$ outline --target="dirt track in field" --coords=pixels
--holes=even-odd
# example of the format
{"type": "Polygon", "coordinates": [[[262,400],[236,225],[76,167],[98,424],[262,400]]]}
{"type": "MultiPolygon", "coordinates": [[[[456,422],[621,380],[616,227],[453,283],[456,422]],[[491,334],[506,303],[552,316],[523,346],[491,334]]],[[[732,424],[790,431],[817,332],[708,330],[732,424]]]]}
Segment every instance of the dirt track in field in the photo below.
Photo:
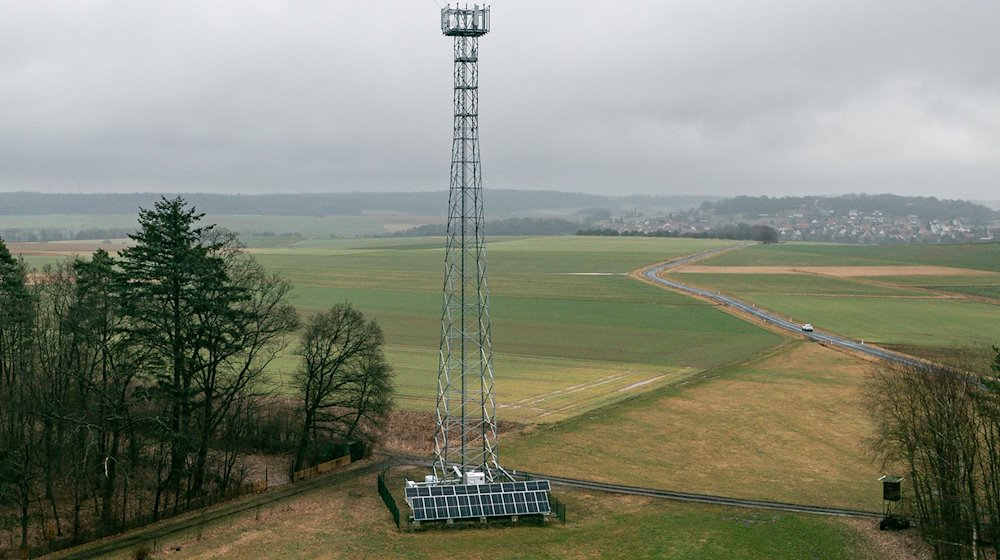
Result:
{"type": "Polygon", "coordinates": [[[672,272],[695,273],[741,274],[812,274],[841,277],[915,276],[945,276],[992,275],[997,273],[988,271],[938,266],[779,266],[718,266],[689,265],[676,268],[672,272]]]}

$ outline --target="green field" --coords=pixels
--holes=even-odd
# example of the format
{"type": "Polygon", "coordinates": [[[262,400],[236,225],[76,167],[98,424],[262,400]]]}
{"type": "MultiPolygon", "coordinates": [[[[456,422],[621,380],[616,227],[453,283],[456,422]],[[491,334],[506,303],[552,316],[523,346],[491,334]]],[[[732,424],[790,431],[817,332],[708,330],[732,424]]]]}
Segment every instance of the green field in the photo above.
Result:
{"type": "Polygon", "coordinates": [[[23,256],[24,262],[29,269],[41,269],[46,265],[54,264],[66,258],[62,256],[29,255],[28,255],[27,256],[23,256]]]}
{"type": "Polygon", "coordinates": [[[798,295],[805,296],[852,296],[927,297],[927,292],[897,287],[881,283],[857,281],[853,279],[805,274],[725,274],[676,272],[669,274],[671,278],[686,284],[734,294],[738,293],[747,295],[766,294],[798,295]]]}
{"type": "MultiPolygon", "coordinates": [[[[780,337],[717,310],[714,306],[631,279],[626,273],[650,264],[728,244],[713,240],[609,238],[564,236],[533,238],[496,238],[488,246],[497,402],[505,421],[550,422],[674,382],[778,344],[780,337]]],[[[379,321],[386,335],[386,353],[396,372],[399,404],[405,409],[432,410],[436,388],[444,249],[443,239],[310,239],[283,246],[251,248],[259,263],[294,283],[293,302],[305,316],[346,300],[379,321]]],[[[37,267],[66,257],[38,252],[85,251],[86,243],[31,244],[27,264],[37,267]]],[[[279,358],[272,366],[272,382],[285,388],[296,365],[293,355],[279,358]]]]}
{"type": "Polygon", "coordinates": [[[863,449],[863,441],[871,435],[871,425],[859,391],[869,365],[854,358],[810,342],[793,342],[752,360],[711,371],[707,381],[663,389],[501,442],[501,453],[508,468],[671,490],[862,509],[877,511],[881,505],[878,484],[879,468],[863,449]]]}
{"type": "Polygon", "coordinates": [[[752,246],[740,251],[726,253],[708,260],[700,261],[699,265],[718,266],[875,266],[898,265],[932,265],[992,271],[1000,271],[1000,243],[987,243],[944,245],[901,245],[871,246],[795,243],[783,243],[752,246]]]}
{"type": "Polygon", "coordinates": [[[861,267],[850,278],[801,273],[774,274],[744,273],[731,269],[724,273],[671,272],[671,278],[707,289],[728,293],[800,323],[812,323],[819,329],[879,344],[937,347],[954,347],[997,343],[1000,339],[997,302],[989,299],[1000,297],[1000,274],[984,274],[979,271],[1000,271],[1000,244],[886,247],[792,244],[752,246],[697,262],[709,270],[714,266],[832,267],[839,266],[861,267]],[[908,276],[865,276],[864,266],[940,266],[971,270],[967,276],[957,272],[945,276],[921,272],[918,267],[908,276]]]}
{"type": "MultiPolygon", "coordinates": [[[[624,275],[648,264],[723,245],[719,241],[574,237],[500,238],[488,244],[497,397],[503,420],[551,422],[644,391],[649,390],[759,351],[777,343],[781,338],[716,310],[713,306],[653,287],[624,275]]],[[[437,371],[443,265],[443,240],[435,239],[314,240],[287,248],[253,249],[258,261],[295,283],[294,303],[306,314],[346,300],[379,320],[386,334],[386,352],[396,371],[400,406],[425,411],[433,408],[437,371]]],[[[282,361],[274,375],[285,378],[292,362],[282,361]]]]}
{"type": "MultiPolygon", "coordinates": [[[[878,509],[875,488],[867,484],[879,474],[861,449],[870,421],[859,401],[858,388],[867,366],[841,354],[814,349],[811,344],[782,350],[772,357],[768,351],[781,339],[742,321],[720,313],[714,306],[628,278],[624,273],[652,263],[714,247],[720,243],[681,240],[560,237],[495,239],[489,246],[499,419],[552,424],[501,443],[503,460],[512,467],[689,491],[878,509]],[[684,385],[708,372],[713,382],[684,385]],[[742,365],[748,356],[766,357],[742,365]],[[640,395],[615,406],[602,405],[640,395]]],[[[255,250],[260,261],[296,282],[296,304],[306,312],[348,299],[376,317],[387,331],[388,353],[396,367],[401,406],[429,411],[433,405],[443,256],[438,240],[317,241],[286,249],[255,250]]],[[[740,280],[726,287],[746,287],[756,295],[809,300],[820,294],[850,317],[856,306],[927,295],[920,290],[809,275],[803,282],[789,284],[790,275],[685,274],[693,279],[740,280]]],[[[902,299],[907,303],[950,303],[949,301],[902,299]]]]}
{"type": "MultiPolygon", "coordinates": [[[[871,509],[877,509],[876,470],[860,447],[871,428],[857,390],[867,366],[853,358],[810,343],[795,342],[720,311],[717,306],[626,276],[643,266],[729,244],[711,240],[569,237],[491,239],[488,248],[499,421],[526,422],[529,427],[500,441],[500,461],[512,468],[686,491],[871,509]]],[[[370,485],[340,487],[298,499],[265,514],[263,524],[251,517],[209,529],[207,539],[190,535],[180,543],[190,558],[239,556],[312,557],[321,549],[330,557],[449,557],[449,549],[466,558],[576,557],[767,558],[878,558],[856,528],[828,519],[666,503],[642,499],[583,493],[565,493],[572,521],[566,526],[517,529],[517,539],[532,550],[504,548],[512,529],[396,534],[370,485]]],[[[442,239],[314,239],[251,249],[260,263],[294,283],[293,302],[305,316],[346,300],[377,319],[386,333],[386,353],[395,370],[399,405],[406,409],[432,411],[436,384],[444,251],[442,239]]],[[[755,296],[814,299],[818,294],[849,309],[854,302],[921,295],[920,289],[815,277],[789,291],[783,274],[750,281],[755,296]]],[[[290,354],[276,361],[272,373],[275,383],[287,382],[296,362],[290,354]]],[[[722,283],[736,276],[698,275],[722,283]]],[[[732,254],[759,250],[754,246],[732,254]]]]}
{"type": "MultiPolygon", "coordinates": [[[[299,216],[215,214],[210,217],[212,223],[237,232],[250,232],[299,233],[307,237],[329,238],[333,237],[350,238],[359,236],[384,234],[440,220],[439,218],[404,214],[379,214],[348,216],[299,216]]],[[[124,214],[15,215],[0,216],[0,228],[31,229],[43,228],[77,230],[96,228],[135,228],[137,224],[137,213],[124,214]]]]}
{"type": "Polygon", "coordinates": [[[874,343],[879,343],[958,347],[997,343],[1000,339],[1000,309],[994,304],[948,299],[886,299],[845,297],[841,298],[819,298],[808,296],[775,295],[756,295],[751,299],[762,307],[777,311],[800,323],[811,322],[818,328],[874,343]]]}
{"type": "Polygon", "coordinates": [[[34,215],[6,215],[0,216],[0,228],[25,229],[65,229],[76,230],[94,228],[131,228],[137,226],[138,212],[125,214],[56,214],[34,215]]]}
{"type": "Polygon", "coordinates": [[[1000,274],[981,276],[903,276],[881,277],[878,281],[904,286],[910,286],[932,291],[967,295],[1000,300],[1000,274]]]}

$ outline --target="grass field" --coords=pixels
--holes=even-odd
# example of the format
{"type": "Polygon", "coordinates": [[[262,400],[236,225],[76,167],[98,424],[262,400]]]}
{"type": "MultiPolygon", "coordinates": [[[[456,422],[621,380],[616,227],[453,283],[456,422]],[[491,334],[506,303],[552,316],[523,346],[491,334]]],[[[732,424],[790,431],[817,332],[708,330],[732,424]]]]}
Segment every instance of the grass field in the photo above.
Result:
{"type": "MultiPolygon", "coordinates": [[[[230,558],[317,558],[328,559],[389,558],[412,559],[449,558],[463,559],[668,558],[679,560],[767,560],[778,558],[841,560],[873,560],[882,558],[865,533],[839,519],[680,504],[641,498],[579,492],[561,492],[558,497],[567,504],[568,523],[540,527],[496,528],[398,533],[376,492],[374,476],[369,475],[332,488],[328,488],[255,512],[251,512],[157,542],[157,558],[174,556],[193,559],[230,558]]],[[[131,558],[128,553],[109,558],[131,558]]]]}
{"type": "MultiPolygon", "coordinates": [[[[497,398],[504,421],[551,422],[664,385],[778,344],[780,337],[718,311],[714,306],[627,278],[627,272],[655,262],[725,245],[722,241],[703,240],[568,237],[498,238],[488,244],[497,398]]],[[[305,316],[346,300],[379,321],[386,334],[386,353],[396,372],[399,406],[415,410],[433,410],[436,387],[444,248],[443,239],[313,239],[286,246],[252,248],[255,257],[266,267],[294,283],[293,302],[305,316]]],[[[37,254],[46,247],[62,255],[83,244],[31,245],[30,265],[65,257],[37,254]]],[[[275,362],[271,372],[277,385],[287,381],[296,364],[290,355],[275,362]]]]}
{"type": "Polygon", "coordinates": [[[691,492],[877,510],[881,504],[877,477],[881,474],[861,446],[871,434],[871,424],[858,391],[869,365],[811,342],[794,342],[759,358],[713,372],[711,381],[665,389],[506,440],[500,450],[508,467],[538,472],[553,470],[564,476],[691,492]]]}
{"type": "Polygon", "coordinates": [[[672,272],[670,276],[684,283],[729,293],[752,294],[772,294],[814,296],[854,296],[927,297],[927,293],[923,291],[898,287],[883,283],[863,282],[854,279],[805,274],[747,274],[731,273],[725,274],[672,272]]]}
{"type": "MultiPolygon", "coordinates": [[[[719,312],[712,306],[638,282],[624,275],[630,271],[651,263],[723,245],[716,241],[554,237],[496,239],[488,245],[497,397],[504,420],[550,422],[672,382],[777,344],[779,337],[719,312]]],[[[433,408],[437,371],[444,241],[437,239],[316,240],[288,248],[254,249],[258,261],[295,283],[295,304],[306,314],[346,300],[378,319],[386,334],[386,352],[396,371],[400,406],[425,411],[433,408]]]]}
{"type": "MultiPolygon", "coordinates": [[[[237,232],[250,232],[299,233],[307,237],[328,238],[332,237],[351,238],[359,236],[383,234],[435,221],[441,218],[411,215],[380,214],[349,216],[301,216],[213,214],[210,222],[237,232]]],[[[7,228],[29,229],[43,228],[77,230],[93,228],[135,228],[137,224],[137,212],[128,214],[93,214],[0,216],[0,229],[7,228]]]]}
{"type": "Polygon", "coordinates": [[[778,311],[800,322],[812,322],[819,328],[874,343],[961,347],[997,343],[1000,339],[1000,310],[995,304],[949,299],[925,299],[819,298],[800,296],[764,295],[753,298],[760,306],[778,311]]]}
{"type": "MultiPolygon", "coordinates": [[[[650,264],[724,245],[720,241],[628,238],[557,237],[493,239],[488,248],[499,415],[501,422],[526,422],[527,428],[500,441],[500,461],[511,468],[687,491],[869,509],[879,508],[877,471],[860,448],[871,427],[857,391],[866,366],[856,359],[807,342],[794,342],[722,312],[713,305],[631,279],[626,273],[650,264]]],[[[565,493],[572,521],[566,526],[517,529],[518,548],[510,548],[511,529],[396,534],[374,492],[373,479],[296,499],[255,518],[252,514],[177,541],[185,557],[282,557],[645,558],[881,558],[855,528],[829,519],[685,505],[583,493],[565,493]]],[[[261,263],[295,283],[294,302],[305,316],[345,300],[378,319],[386,334],[386,352],[396,371],[400,407],[432,411],[437,364],[443,252],[441,239],[314,240],[252,250],[261,263]]],[[[817,277],[786,298],[825,296],[842,303],[919,295],[921,287],[896,287],[817,277]]],[[[778,292],[784,281],[778,274],[752,285],[762,297],[778,292]]],[[[276,362],[275,380],[286,379],[295,362],[288,356],[276,362]]]]}
{"type": "Polygon", "coordinates": [[[907,276],[885,277],[879,280],[902,286],[911,286],[938,292],[953,293],[1000,300],[1000,274],[993,276],[907,276]]]}
{"type": "Polygon", "coordinates": [[[681,269],[669,275],[676,280],[712,290],[728,293],[801,323],[811,323],[820,329],[878,344],[941,347],[994,344],[1000,341],[1000,324],[997,320],[1000,301],[1000,244],[970,244],[966,245],[885,247],[790,244],[752,246],[698,262],[700,272],[686,273],[681,269]],[[781,274],[760,274],[760,266],[787,267],[824,267],[781,274]],[[893,270],[895,275],[884,275],[877,267],[904,266],[893,270]],[[832,267],[853,267],[848,270],[837,270],[832,267]],[[746,274],[738,270],[747,266],[746,274]]]}
{"type": "Polygon", "coordinates": [[[744,250],[727,253],[698,263],[704,265],[729,266],[866,266],[905,265],[927,265],[944,266],[1000,272],[1000,243],[987,243],[944,245],[905,245],[867,246],[830,244],[782,243],[749,247],[744,250]]]}

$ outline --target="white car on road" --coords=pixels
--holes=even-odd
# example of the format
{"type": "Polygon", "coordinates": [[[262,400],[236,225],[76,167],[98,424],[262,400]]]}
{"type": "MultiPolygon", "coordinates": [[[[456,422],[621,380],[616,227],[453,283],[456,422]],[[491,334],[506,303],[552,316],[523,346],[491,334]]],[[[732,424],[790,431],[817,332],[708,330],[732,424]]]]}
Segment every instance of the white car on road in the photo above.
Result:
{"type": "Polygon", "coordinates": [[[812,324],[806,323],[801,326],[801,330],[807,332],[813,332],[814,328],[812,324]]]}

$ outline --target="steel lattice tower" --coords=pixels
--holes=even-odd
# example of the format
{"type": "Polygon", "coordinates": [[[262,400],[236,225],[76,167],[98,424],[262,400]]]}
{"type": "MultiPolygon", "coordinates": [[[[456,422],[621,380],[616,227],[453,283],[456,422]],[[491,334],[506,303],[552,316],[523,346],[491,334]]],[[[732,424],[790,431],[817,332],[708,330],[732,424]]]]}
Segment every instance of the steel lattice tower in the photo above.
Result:
{"type": "Polygon", "coordinates": [[[487,265],[483,227],[483,206],[478,121],[478,42],[489,30],[489,6],[454,7],[450,5],[441,10],[441,25],[443,34],[454,38],[454,114],[441,333],[436,411],[435,454],[434,475],[441,481],[470,482],[470,473],[481,472],[487,481],[494,481],[503,470],[497,462],[497,434],[487,278],[487,265]]]}

